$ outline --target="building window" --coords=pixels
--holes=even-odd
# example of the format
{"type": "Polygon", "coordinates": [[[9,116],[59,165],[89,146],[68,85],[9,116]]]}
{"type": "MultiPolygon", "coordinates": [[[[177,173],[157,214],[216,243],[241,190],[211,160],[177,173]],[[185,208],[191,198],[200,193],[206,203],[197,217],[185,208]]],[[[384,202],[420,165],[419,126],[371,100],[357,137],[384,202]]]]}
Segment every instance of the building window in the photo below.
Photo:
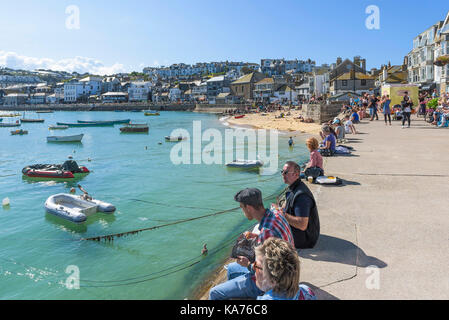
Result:
{"type": "Polygon", "coordinates": [[[368,85],[367,84],[366,79],[362,79],[361,81],[361,85],[364,86],[368,85]]]}
{"type": "Polygon", "coordinates": [[[342,80],[342,86],[347,86],[348,85],[347,80],[342,80]]]}

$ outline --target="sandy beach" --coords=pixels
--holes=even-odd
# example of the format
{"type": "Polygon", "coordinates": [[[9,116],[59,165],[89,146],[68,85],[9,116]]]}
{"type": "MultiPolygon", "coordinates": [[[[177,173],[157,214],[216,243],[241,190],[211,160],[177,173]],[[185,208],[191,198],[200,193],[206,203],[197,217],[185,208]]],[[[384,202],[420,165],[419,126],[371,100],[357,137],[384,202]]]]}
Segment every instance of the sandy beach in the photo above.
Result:
{"type": "MultiPolygon", "coordinates": [[[[392,126],[385,126],[383,121],[364,121],[356,127],[361,134],[348,136],[350,145],[355,149],[350,156],[324,158],[325,174],[338,176],[344,183],[340,186],[327,186],[308,184],[316,199],[320,215],[321,235],[315,248],[301,251],[301,282],[308,284],[315,292],[318,298],[324,300],[395,299],[449,299],[449,284],[447,280],[447,262],[449,258],[449,246],[447,240],[448,220],[444,192],[447,188],[449,153],[448,129],[437,129],[412,115],[412,128],[401,129],[400,121],[394,121],[392,126]]],[[[226,274],[224,269],[218,269],[197,293],[197,299],[207,299],[210,287],[225,280],[226,274]]],[[[232,121],[263,126],[263,122],[250,115],[245,119],[232,121]]],[[[275,126],[269,119],[267,127],[275,126]]]]}
{"type": "Polygon", "coordinates": [[[301,122],[298,116],[301,115],[301,111],[293,110],[290,115],[283,118],[275,118],[282,113],[286,114],[288,112],[282,111],[278,111],[270,113],[266,113],[266,115],[261,115],[264,113],[246,114],[244,118],[237,119],[233,116],[228,118],[226,121],[232,125],[237,125],[250,126],[257,129],[273,129],[286,132],[291,132],[292,136],[301,133],[308,133],[315,136],[318,136],[321,128],[321,125],[317,123],[307,123],[301,122]]]}

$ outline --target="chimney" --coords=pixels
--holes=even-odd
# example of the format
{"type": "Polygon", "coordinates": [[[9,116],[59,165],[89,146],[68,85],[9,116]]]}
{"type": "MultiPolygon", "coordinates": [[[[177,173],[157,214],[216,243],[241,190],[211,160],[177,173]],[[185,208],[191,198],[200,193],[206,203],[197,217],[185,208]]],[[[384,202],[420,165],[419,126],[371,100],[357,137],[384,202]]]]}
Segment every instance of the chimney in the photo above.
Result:
{"type": "Polygon", "coordinates": [[[382,80],[385,81],[386,81],[386,80],[388,76],[387,68],[385,65],[382,70],[382,80]]]}
{"type": "Polygon", "coordinates": [[[361,66],[364,72],[366,73],[366,59],[362,59],[361,61],[362,65],[363,66],[361,66]]]}
{"type": "Polygon", "coordinates": [[[361,67],[360,60],[360,56],[355,56],[353,62],[354,64],[360,67],[361,67]]]}
{"type": "Polygon", "coordinates": [[[342,62],[342,58],[340,57],[338,57],[336,62],[337,66],[341,64],[342,62]]]}

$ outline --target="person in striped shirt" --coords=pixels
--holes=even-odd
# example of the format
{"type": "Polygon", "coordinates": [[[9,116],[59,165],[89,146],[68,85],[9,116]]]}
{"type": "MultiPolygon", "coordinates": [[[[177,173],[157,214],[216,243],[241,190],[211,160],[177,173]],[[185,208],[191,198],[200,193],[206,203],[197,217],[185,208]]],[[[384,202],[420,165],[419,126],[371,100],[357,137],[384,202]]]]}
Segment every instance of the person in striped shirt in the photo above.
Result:
{"type": "MultiPolygon", "coordinates": [[[[293,237],[290,226],[283,214],[282,211],[277,209],[273,205],[270,209],[266,209],[263,204],[261,190],[253,188],[250,188],[239,191],[234,197],[235,201],[239,202],[242,210],[248,220],[257,220],[259,223],[258,229],[259,233],[245,232],[238,238],[245,237],[249,239],[257,238],[257,245],[261,244],[268,238],[273,237],[282,239],[294,245],[293,237]]],[[[255,280],[255,273],[253,265],[247,257],[239,256],[236,262],[226,265],[228,281],[214,287],[209,291],[209,300],[225,300],[233,298],[250,298],[255,299],[259,296],[265,293],[257,287],[255,280]]]]}

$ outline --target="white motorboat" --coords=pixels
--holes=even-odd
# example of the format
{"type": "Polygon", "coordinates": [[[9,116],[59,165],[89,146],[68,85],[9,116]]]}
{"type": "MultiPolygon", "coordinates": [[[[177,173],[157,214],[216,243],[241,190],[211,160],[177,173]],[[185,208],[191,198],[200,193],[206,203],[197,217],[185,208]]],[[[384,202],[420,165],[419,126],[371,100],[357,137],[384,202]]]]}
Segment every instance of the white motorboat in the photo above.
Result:
{"type": "Polygon", "coordinates": [[[86,221],[88,217],[98,212],[111,213],[117,209],[114,206],[108,203],[93,199],[89,200],[85,200],[82,196],[67,194],[57,194],[49,197],[45,203],[45,208],[47,212],[75,223],[82,223],[86,221]]]}
{"type": "Polygon", "coordinates": [[[232,168],[252,169],[258,168],[262,167],[264,163],[260,160],[233,160],[235,161],[226,164],[227,167],[232,168]]]}
{"type": "Polygon", "coordinates": [[[51,136],[47,137],[47,142],[81,142],[82,138],[83,138],[84,134],[78,134],[80,135],[64,136],[51,136]]]}
{"type": "Polygon", "coordinates": [[[0,127],[14,127],[21,126],[21,123],[18,121],[14,122],[16,123],[8,123],[0,122],[0,127]]]}
{"type": "Polygon", "coordinates": [[[170,136],[166,136],[165,139],[168,142],[174,142],[183,141],[187,140],[187,137],[177,136],[179,137],[170,136]]]}

